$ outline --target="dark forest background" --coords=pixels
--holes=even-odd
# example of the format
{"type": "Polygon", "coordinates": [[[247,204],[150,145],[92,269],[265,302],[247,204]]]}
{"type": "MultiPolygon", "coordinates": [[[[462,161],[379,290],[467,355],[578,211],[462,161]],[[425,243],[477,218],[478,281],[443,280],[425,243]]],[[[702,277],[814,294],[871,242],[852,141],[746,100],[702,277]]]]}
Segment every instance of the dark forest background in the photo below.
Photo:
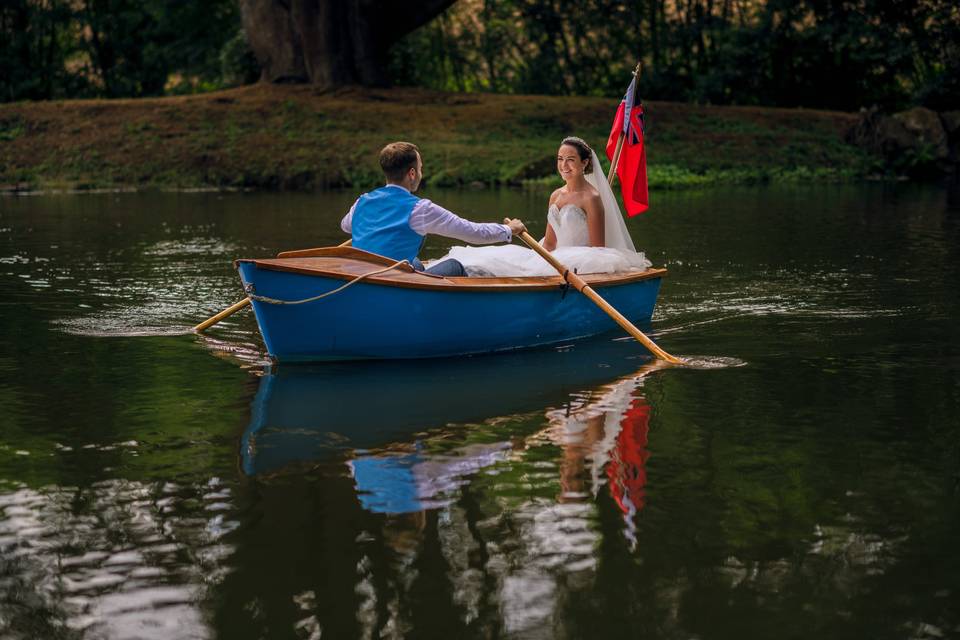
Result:
{"type": "MultiPolygon", "coordinates": [[[[642,94],[645,99],[705,103],[824,108],[850,111],[875,105],[890,111],[920,104],[938,110],[960,109],[960,4],[954,0],[629,0],[460,0],[425,25],[403,36],[390,48],[385,76],[390,83],[451,91],[620,96],[637,59],[643,62],[642,94]]],[[[262,75],[242,29],[241,7],[236,0],[1,0],[0,5],[0,101],[136,97],[202,92],[254,82],[262,75]]]]}

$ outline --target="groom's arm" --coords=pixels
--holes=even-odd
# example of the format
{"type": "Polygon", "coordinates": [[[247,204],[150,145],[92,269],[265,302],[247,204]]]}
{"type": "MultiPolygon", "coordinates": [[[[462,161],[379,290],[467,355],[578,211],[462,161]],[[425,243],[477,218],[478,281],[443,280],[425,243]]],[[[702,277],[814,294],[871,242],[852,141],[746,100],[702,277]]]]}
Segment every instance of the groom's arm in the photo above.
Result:
{"type": "Polygon", "coordinates": [[[350,234],[352,233],[352,217],[354,213],[356,202],[355,202],[350,209],[341,222],[341,228],[345,233],[350,234]]]}
{"type": "Polygon", "coordinates": [[[512,233],[508,225],[496,223],[475,223],[460,217],[427,199],[421,199],[415,206],[410,219],[410,227],[420,235],[435,234],[475,244],[486,244],[512,241],[512,233]]]}

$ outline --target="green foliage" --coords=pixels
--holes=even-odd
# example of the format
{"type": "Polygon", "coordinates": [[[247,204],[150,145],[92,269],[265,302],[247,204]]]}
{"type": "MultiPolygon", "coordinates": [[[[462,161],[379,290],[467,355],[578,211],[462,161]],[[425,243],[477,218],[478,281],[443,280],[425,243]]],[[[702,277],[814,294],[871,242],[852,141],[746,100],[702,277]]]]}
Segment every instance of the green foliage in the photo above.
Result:
{"type": "Polygon", "coordinates": [[[231,0],[213,0],[201,3],[159,0],[50,0],[46,2],[11,0],[0,5],[0,89],[0,101],[80,97],[139,97],[215,89],[250,77],[242,48],[235,42],[240,28],[238,6],[231,0]]]}
{"type": "Polygon", "coordinates": [[[23,119],[16,116],[8,119],[0,119],[0,141],[12,141],[21,135],[25,130],[23,119]]]}
{"type": "Polygon", "coordinates": [[[78,43],[70,34],[70,17],[72,13],[67,0],[52,0],[40,3],[29,0],[5,0],[0,6],[0,86],[0,101],[31,100],[61,97],[81,91],[85,85],[85,79],[67,72],[65,65],[78,51],[78,43]]]}
{"type": "Polygon", "coordinates": [[[936,3],[934,15],[926,24],[929,34],[925,41],[932,51],[930,55],[917,59],[917,94],[920,102],[930,108],[937,110],[957,109],[960,92],[960,7],[953,3],[936,3]]]}
{"type": "Polygon", "coordinates": [[[393,50],[392,71],[397,82],[445,90],[574,95],[621,96],[635,60],[643,61],[643,97],[653,99],[716,104],[799,106],[851,110],[876,104],[891,110],[922,102],[939,109],[960,107],[960,8],[945,0],[908,0],[896,3],[868,0],[830,4],[813,0],[768,0],[760,2],[697,0],[681,3],[652,0],[461,0],[437,20],[406,36],[393,50]]]}
{"type": "Polygon", "coordinates": [[[256,82],[260,72],[258,64],[248,44],[245,33],[241,27],[232,38],[225,43],[219,53],[220,73],[224,83],[229,86],[236,86],[256,82]]]}
{"type": "MultiPolygon", "coordinates": [[[[448,91],[483,91],[530,94],[620,96],[636,60],[643,61],[643,98],[714,104],[799,106],[851,110],[876,104],[891,110],[921,103],[938,110],[960,109],[960,8],[947,0],[906,0],[894,3],[872,0],[837,3],[784,0],[693,0],[678,4],[662,0],[460,0],[438,18],[401,39],[392,49],[389,74],[396,83],[448,91]]],[[[0,101],[35,100],[76,97],[131,97],[193,93],[253,82],[259,77],[259,67],[245,39],[236,0],[196,2],[157,0],[5,0],[0,9],[0,101]]]]}

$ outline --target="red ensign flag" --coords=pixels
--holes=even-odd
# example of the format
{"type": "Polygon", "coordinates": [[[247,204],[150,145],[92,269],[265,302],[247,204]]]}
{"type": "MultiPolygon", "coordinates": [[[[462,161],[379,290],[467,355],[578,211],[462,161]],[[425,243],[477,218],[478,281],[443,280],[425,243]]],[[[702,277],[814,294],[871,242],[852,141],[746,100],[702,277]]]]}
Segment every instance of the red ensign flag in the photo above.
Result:
{"type": "MultiPolygon", "coordinates": [[[[625,208],[629,216],[634,216],[645,212],[649,206],[645,152],[643,136],[643,110],[641,104],[633,104],[630,109],[629,121],[625,127],[624,118],[626,102],[622,101],[618,109],[606,148],[608,159],[612,161],[620,133],[625,131],[625,137],[616,171],[621,187],[625,208]]],[[[633,87],[633,83],[628,91],[628,97],[633,87]]]]}

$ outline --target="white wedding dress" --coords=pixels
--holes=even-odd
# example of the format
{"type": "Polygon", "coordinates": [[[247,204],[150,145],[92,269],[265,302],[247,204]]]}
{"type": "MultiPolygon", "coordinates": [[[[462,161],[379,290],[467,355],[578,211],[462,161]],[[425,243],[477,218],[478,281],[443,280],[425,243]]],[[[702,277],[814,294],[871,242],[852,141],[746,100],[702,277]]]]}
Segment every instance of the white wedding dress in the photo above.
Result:
{"type": "MultiPolygon", "coordinates": [[[[568,204],[560,208],[553,204],[549,208],[547,219],[557,238],[557,247],[552,253],[565,266],[578,274],[609,273],[648,269],[651,265],[643,253],[622,249],[589,246],[589,233],[585,211],[574,204],[568,204]]],[[[477,247],[471,246],[457,246],[452,248],[447,255],[440,259],[454,258],[461,262],[469,276],[479,277],[504,276],[545,276],[558,274],[552,266],[532,250],[515,244],[477,247]]]]}
{"type": "MultiPolygon", "coordinates": [[[[589,247],[589,231],[586,212],[575,204],[567,204],[562,207],[550,204],[547,219],[557,238],[557,247],[552,253],[567,268],[579,274],[612,273],[648,269],[651,265],[642,252],[636,252],[611,189],[602,173],[595,171],[584,178],[599,191],[604,207],[605,247],[589,247]]],[[[483,277],[500,276],[539,276],[556,275],[556,269],[532,250],[522,246],[511,244],[479,247],[469,246],[456,246],[436,262],[453,257],[462,263],[469,276],[483,277]]],[[[600,167],[597,155],[592,153],[593,167],[600,167]]]]}

